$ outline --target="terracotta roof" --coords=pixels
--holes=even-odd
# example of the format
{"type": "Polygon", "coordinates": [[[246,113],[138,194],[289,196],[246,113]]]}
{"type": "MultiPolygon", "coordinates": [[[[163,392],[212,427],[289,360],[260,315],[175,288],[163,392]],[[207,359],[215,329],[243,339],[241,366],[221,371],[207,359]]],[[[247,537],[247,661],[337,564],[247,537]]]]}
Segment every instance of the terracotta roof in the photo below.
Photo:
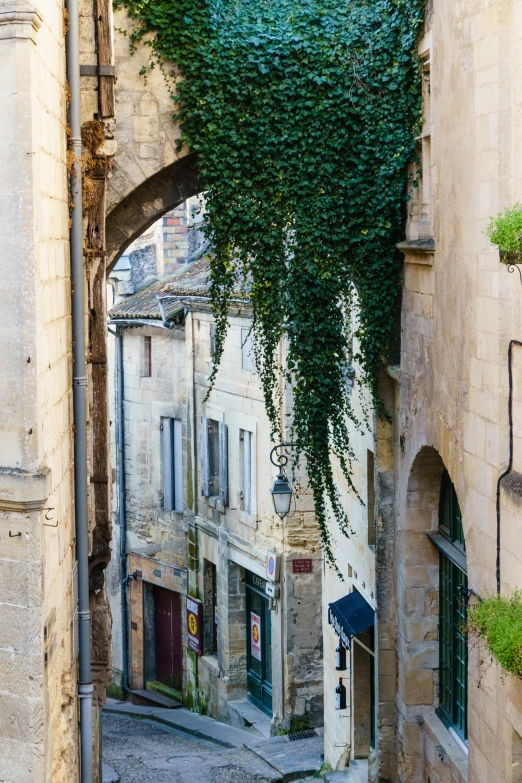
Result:
{"type": "MultiPolygon", "coordinates": [[[[208,256],[179,269],[175,273],[164,279],[153,283],[137,293],[126,298],[113,308],[109,313],[109,319],[142,319],[163,320],[157,297],[161,297],[166,295],[179,297],[179,299],[164,298],[162,302],[168,321],[184,309],[182,299],[194,297],[209,298],[210,286],[210,265],[208,256]]],[[[234,294],[238,298],[246,301],[248,297],[242,291],[239,283],[235,288],[234,294]]]]}

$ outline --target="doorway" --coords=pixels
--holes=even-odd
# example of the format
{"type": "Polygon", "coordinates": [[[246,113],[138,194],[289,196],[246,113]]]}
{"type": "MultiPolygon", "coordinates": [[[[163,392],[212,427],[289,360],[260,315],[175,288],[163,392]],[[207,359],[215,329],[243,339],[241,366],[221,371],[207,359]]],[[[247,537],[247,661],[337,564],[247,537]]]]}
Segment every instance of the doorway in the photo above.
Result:
{"type": "Polygon", "coordinates": [[[247,683],[248,699],[259,707],[270,716],[272,715],[272,667],[271,634],[271,617],[269,601],[266,595],[266,581],[255,574],[246,571],[246,605],[247,611],[246,620],[247,642],[247,683]]]}
{"type": "Polygon", "coordinates": [[[154,584],[148,584],[144,596],[144,605],[146,637],[144,643],[146,687],[150,690],[159,691],[170,697],[181,699],[183,671],[182,624],[181,619],[181,594],[154,584]]]}
{"type": "Polygon", "coordinates": [[[352,684],[353,692],[352,696],[353,712],[353,759],[366,759],[375,745],[375,661],[374,626],[352,637],[352,684]]]}

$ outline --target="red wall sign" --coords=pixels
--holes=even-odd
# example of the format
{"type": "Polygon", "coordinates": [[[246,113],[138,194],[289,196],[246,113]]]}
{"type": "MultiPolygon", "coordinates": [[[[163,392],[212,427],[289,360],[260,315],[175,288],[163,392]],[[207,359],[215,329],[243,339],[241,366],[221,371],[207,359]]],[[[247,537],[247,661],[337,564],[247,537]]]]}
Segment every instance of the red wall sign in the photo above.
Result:
{"type": "Polygon", "coordinates": [[[200,656],[204,654],[203,645],[203,606],[202,602],[187,596],[186,614],[187,622],[187,632],[188,648],[200,656]]]}
{"type": "Polygon", "coordinates": [[[292,568],[293,573],[311,573],[313,569],[312,568],[312,559],[294,559],[292,562],[293,565],[292,568]]]}

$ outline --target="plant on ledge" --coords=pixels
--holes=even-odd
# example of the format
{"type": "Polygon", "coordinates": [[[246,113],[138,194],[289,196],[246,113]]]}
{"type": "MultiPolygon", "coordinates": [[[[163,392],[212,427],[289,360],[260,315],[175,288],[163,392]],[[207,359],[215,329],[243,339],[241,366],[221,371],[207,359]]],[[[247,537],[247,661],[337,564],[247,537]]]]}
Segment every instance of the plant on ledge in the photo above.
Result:
{"type": "Polygon", "coordinates": [[[506,209],[495,217],[491,219],[486,230],[486,234],[492,243],[498,246],[502,261],[507,264],[512,263],[522,263],[522,246],[521,242],[522,232],[522,205],[516,204],[512,207],[506,209]]]}
{"type": "Polygon", "coordinates": [[[228,324],[228,304],[238,279],[247,280],[254,317],[254,350],[274,439],[281,440],[279,409],[280,390],[278,348],[281,337],[287,337],[286,381],[293,386],[293,436],[299,456],[304,456],[326,557],[334,563],[328,516],[334,517],[340,531],[348,535],[350,528],[333,472],[331,456],[335,454],[351,489],[353,453],[347,423],[359,424],[351,407],[346,374],[351,361],[348,350],[353,294],[357,291],[359,361],[362,378],[369,386],[379,415],[385,414],[377,386],[393,342],[398,303],[400,262],[394,245],[402,238],[406,197],[406,167],[413,156],[422,110],[421,68],[416,46],[424,19],[425,0],[262,0],[117,0],[134,22],[131,46],[146,45],[151,49],[150,68],[160,66],[170,82],[184,144],[197,153],[200,188],[206,191],[207,220],[205,229],[213,251],[211,263],[211,294],[217,329],[212,382],[216,377],[228,324]]]}
{"type": "Polygon", "coordinates": [[[488,651],[499,664],[503,672],[522,679],[522,591],[516,591],[509,599],[496,594],[490,596],[468,609],[468,631],[471,637],[480,640],[488,651]]]}

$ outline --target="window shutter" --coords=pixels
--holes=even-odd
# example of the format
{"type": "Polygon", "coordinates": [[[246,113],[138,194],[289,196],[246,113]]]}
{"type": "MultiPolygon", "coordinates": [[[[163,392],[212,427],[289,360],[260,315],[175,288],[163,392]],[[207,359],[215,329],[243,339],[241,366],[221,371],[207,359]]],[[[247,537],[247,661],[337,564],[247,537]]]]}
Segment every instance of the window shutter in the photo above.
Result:
{"type": "Polygon", "coordinates": [[[206,497],[210,497],[210,475],[209,452],[209,419],[206,417],[202,417],[201,442],[202,472],[202,495],[206,497]]]}
{"type": "Polygon", "coordinates": [[[178,512],[183,512],[183,484],[182,461],[182,421],[174,418],[173,423],[174,427],[173,436],[174,470],[174,510],[178,512]]]}
{"type": "Polygon", "coordinates": [[[251,513],[252,501],[252,433],[248,431],[244,431],[243,452],[244,466],[243,464],[244,500],[244,509],[247,513],[251,513]]]}
{"type": "Polygon", "coordinates": [[[163,508],[169,510],[173,510],[174,506],[173,457],[173,420],[170,418],[161,418],[161,425],[162,462],[163,504],[163,508]]]}
{"type": "Polygon", "coordinates": [[[219,497],[224,506],[228,505],[228,426],[222,422],[219,422],[219,497]]]}

